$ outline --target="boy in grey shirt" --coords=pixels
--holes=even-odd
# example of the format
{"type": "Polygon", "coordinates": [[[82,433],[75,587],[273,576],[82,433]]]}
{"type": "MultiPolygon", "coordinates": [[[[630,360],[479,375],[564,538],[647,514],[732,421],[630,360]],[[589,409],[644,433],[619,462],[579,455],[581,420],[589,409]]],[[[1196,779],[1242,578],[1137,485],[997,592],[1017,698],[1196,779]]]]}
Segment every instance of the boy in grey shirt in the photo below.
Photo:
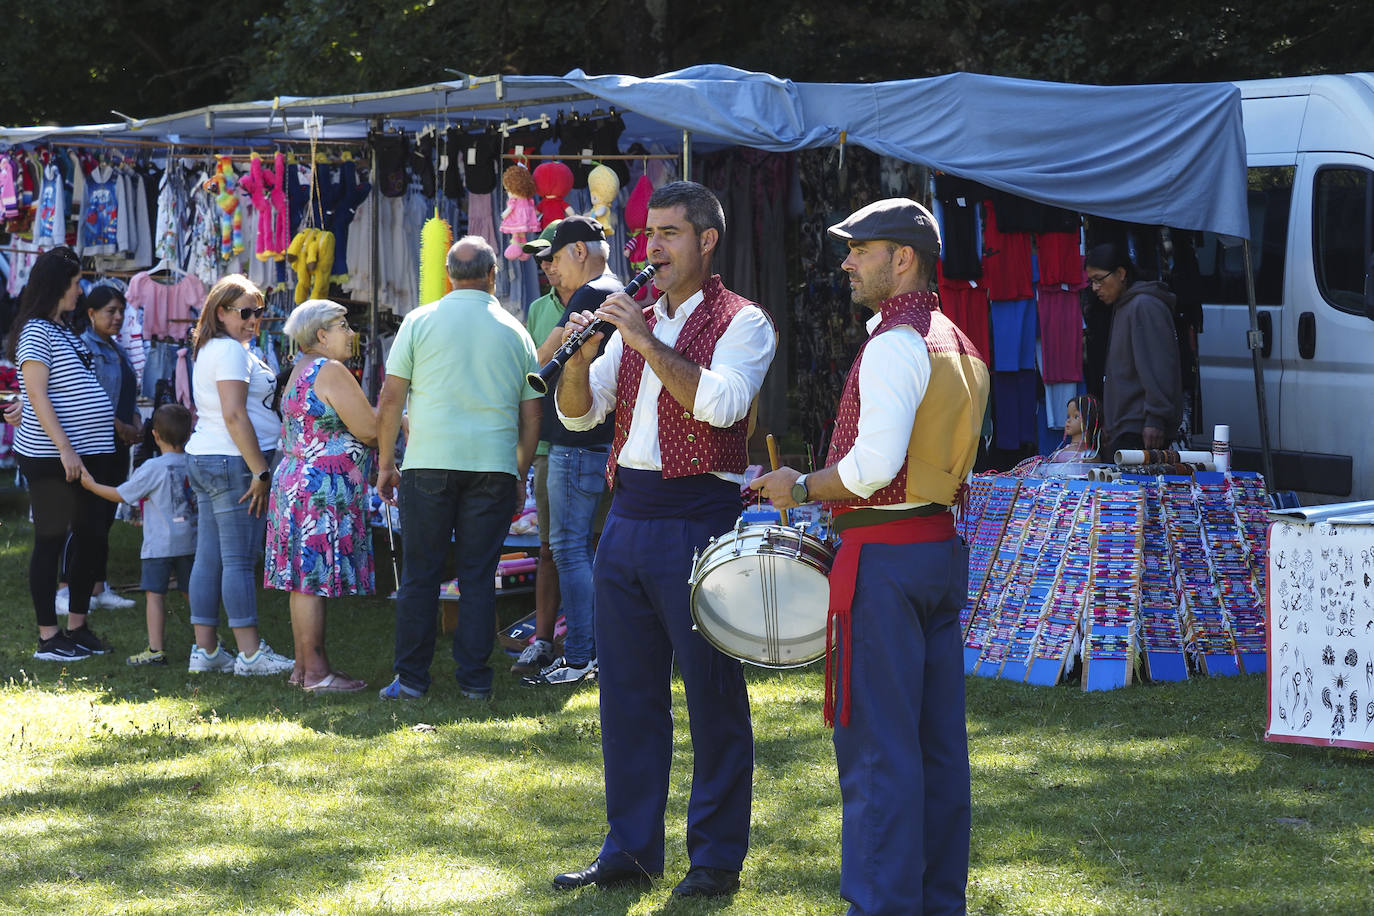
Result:
{"type": "Polygon", "coordinates": [[[99,484],[83,470],[82,483],[87,490],[109,501],[132,503],[144,500],[141,587],[146,593],[147,649],[126,659],[129,665],[167,665],[163,645],[165,626],[165,597],[173,571],[180,590],[185,593],[189,583],[196,544],[196,503],[187,475],[187,460],[184,450],[192,429],[191,413],[183,405],[169,403],[157,408],[152,419],[152,436],[161,453],[140,466],[127,481],[117,487],[99,484]]]}

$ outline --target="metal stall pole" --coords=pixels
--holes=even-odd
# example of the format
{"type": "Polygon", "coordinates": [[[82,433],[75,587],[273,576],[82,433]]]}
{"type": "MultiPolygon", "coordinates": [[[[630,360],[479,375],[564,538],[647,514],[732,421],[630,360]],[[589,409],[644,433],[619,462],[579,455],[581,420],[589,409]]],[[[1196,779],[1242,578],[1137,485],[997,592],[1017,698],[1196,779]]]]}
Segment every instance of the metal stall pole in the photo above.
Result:
{"type": "Polygon", "coordinates": [[[690,134],[685,128],[682,133],[682,178],[685,180],[691,180],[690,154],[690,134]]]}
{"type": "MultiPolygon", "coordinates": [[[[380,367],[381,349],[378,337],[378,328],[380,252],[379,239],[379,209],[381,197],[380,190],[377,153],[375,143],[371,144],[371,180],[373,200],[371,210],[371,283],[369,317],[369,348],[373,370],[368,376],[369,398],[375,404],[379,394],[376,379],[380,367]]],[[[382,123],[379,119],[373,122],[373,129],[378,135],[381,131],[382,123]]]]}
{"type": "Polygon", "coordinates": [[[1276,489],[1273,473],[1272,459],[1261,353],[1264,338],[1258,327],[1258,315],[1249,239],[1243,239],[1242,243],[1249,314],[1249,329],[1247,333],[1247,345],[1251,352],[1255,386],[1261,448],[1262,471],[1268,492],[1273,493],[1276,489]]]}

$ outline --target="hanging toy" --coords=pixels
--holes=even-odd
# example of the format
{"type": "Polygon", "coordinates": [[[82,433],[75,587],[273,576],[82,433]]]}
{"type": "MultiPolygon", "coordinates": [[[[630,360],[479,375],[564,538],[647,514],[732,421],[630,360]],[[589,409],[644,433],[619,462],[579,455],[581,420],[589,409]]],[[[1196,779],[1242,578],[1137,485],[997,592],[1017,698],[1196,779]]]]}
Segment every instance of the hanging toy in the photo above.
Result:
{"type": "Polygon", "coordinates": [[[528,169],[521,165],[512,165],[505,170],[502,177],[502,184],[508,196],[508,202],[501,215],[500,232],[512,234],[512,240],[503,252],[508,260],[528,260],[530,256],[521,249],[526,240],[526,233],[540,231],[539,213],[535,203],[536,188],[534,180],[528,169]]]}
{"type": "Polygon", "coordinates": [[[312,286],[310,269],[308,265],[310,248],[318,249],[317,243],[313,243],[313,239],[318,230],[308,227],[299,231],[292,239],[285,252],[286,260],[296,275],[296,282],[293,301],[298,305],[310,298],[310,291],[312,286]]]}
{"type": "Polygon", "coordinates": [[[574,187],[574,178],[572,170],[562,162],[550,161],[537,166],[533,171],[533,178],[539,198],[540,229],[546,229],[550,224],[567,216],[574,215],[575,210],[563,199],[574,187]]]}
{"type": "Polygon", "coordinates": [[[233,172],[231,156],[218,156],[216,173],[202,185],[206,191],[218,191],[215,200],[220,212],[219,218],[221,235],[220,256],[226,262],[243,251],[242,226],[242,215],[237,194],[237,186],[238,176],[233,172]]]}
{"type": "Polygon", "coordinates": [[[614,170],[604,165],[597,165],[588,174],[588,187],[594,207],[584,215],[596,219],[601,225],[604,233],[608,236],[614,234],[616,220],[612,209],[620,189],[620,180],[614,170]]]}
{"type": "Polygon", "coordinates": [[[447,253],[453,242],[452,232],[447,222],[439,217],[436,209],[435,215],[426,221],[421,233],[419,302],[425,304],[436,301],[451,291],[452,285],[447,270],[447,253]]]}
{"type": "Polygon", "coordinates": [[[647,224],[648,204],[654,190],[653,185],[647,175],[641,175],[628,197],[624,212],[624,219],[628,237],[624,246],[624,253],[633,270],[641,269],[647,261],[647,237],[645,231],[647,224]]]}
{"type": "Polygon", "coordinates": [[[328,296],[335,255],[336,239],[331,231],[321,229],[316,231],[313,248],[308,252],[314,256],[310,261],[312,284],[310,292],[310,298],[322,299],[328,296]]]}

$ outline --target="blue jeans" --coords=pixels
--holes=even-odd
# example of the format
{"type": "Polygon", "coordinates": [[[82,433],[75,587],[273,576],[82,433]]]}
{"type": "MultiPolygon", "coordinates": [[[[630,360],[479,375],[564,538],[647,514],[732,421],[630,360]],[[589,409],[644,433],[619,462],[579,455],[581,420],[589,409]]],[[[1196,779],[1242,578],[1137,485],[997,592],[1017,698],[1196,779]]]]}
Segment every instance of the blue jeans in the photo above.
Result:
{"type": "Polygon", "coordinates": [[[515,506],[516,478],[508,473],[425,469],[404,469],[399,490],[402,537],[402,570],[396,601],[395,671],[404,686],[422,693],[428,690],[436,636],[439,592],[451,539],[456,549],[456,574],[462,598],[452,650],[459,688],[470,693],[490,693],[494,673],[488,663],[495,636],[495,574],[515,506]]]}
{"type": "MultiPolygon", "coordinates": [[[[197,499],[197,547],[188,590],[192,625],[219,626],[219,604],[223,603],[230,628],[257,626],[257,585],[254,568],[264,553],[266,514],[255,516],[250,513],[248,501],[239,502],[251,485],[252,475],[244,459],[236,455],[188,455],[188,478],[197,499]]],[[[267,450],[265,456],[270,466],[275,453],[267,450]]]]}
{"type": "Polygon", "coordinates": [[[567,664],[581,667],[596,657],[592,568],[593,548],[593,520],[606,487],[605,474],[609,451],[572,446],[551,445],[548,456],[548,487],[550,510],[550,544],[558,571],[563,610],[567,627],[564,654],[567,664]]]}

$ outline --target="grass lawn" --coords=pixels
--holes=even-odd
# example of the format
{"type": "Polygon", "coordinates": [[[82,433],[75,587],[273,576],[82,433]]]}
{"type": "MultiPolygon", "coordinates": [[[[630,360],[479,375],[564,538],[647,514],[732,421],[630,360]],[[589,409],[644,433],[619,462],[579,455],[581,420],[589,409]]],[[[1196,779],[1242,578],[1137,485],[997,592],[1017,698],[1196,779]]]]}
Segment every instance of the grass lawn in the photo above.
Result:
{"type": "MultiPolygon", "coordinates": [[[[679,727],[669,807],[667,876],[648,891],[554,893],[549,878],[593,859],[604,831],[596,687],[528,691],[500,666],[492,703],[474,703],[458,696],[444,640],[430,696],[414,703],[383,703],[374,694],[311,697],[276,680],[186,673],[191,636],[183,597],[170,598],[167,669],[127,668],[123,657],[143,647],[142,598],[132,611],[97,612],[92,625],[117,651],[64,668],[31,659],[36,637],[26,580],[30,532],[20,503],[9,502],[0,522],[0,913],[419,913],[530,914],[643,913],[836,914],[845,910],[838,896],[840,804],[829,734],[821,722],[822,676],[819,666],[781,673],[749,668],[757,753],[752,842],[740,893],[730,902],[674,902],[670,890],[687,868],[682,829],[691,768],[687,729],[679,727]]],[[[973,678],[967,683],[974,808],[969,907],[974,914],[1374,913],[1374,784],[1369,753],[1263,742],[1264,679],[1252,676],[1087,694],[1071,688],[1033,688],[973,678]]],[[[390,680],[391,603],[373,598],[332,603],[329,643],[336,665],[378,687],[390,680]]],[[[138,533],[118,522],[112,541],[111,580],[138,582],[138,533]]],[[[260,610],[265,638],[288,653],[291,645],[284,593],[266,592],[260,610]]],[[[527,613],[529,599],[511,597],[499,606],[505,621],[527,613]]],[[[674,691],[678,722],[686,724],[680,682],[674,691]]]]}

